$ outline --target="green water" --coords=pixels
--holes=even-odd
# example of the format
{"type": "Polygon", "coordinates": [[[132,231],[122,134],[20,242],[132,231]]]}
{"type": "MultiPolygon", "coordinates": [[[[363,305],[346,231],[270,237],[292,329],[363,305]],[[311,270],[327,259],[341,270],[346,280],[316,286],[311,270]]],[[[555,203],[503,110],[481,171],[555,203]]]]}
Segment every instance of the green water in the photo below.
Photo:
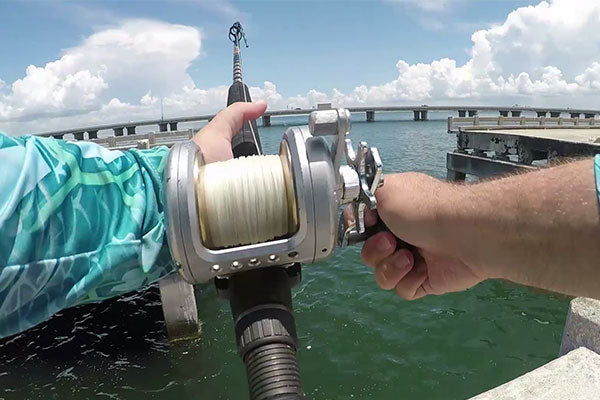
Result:
{"type": "MultiPolygon", "coordinates": [[[[545,363],[557,355],[568,303],[567,299],[501,282],[486,282],[469,291],[408,302],[375,287],[371,271],[360,263],[358,248],[338,250],[328,262],[303,267],[303,282],[293,292],[300,343],[298,355],[305,391],[309,399],[464,399],[491,388],[545,363]]],[[[195,342],[169,348],[165,341],[159,316],[159,303],[156,294],[142,301],[134,296],[116,301],[114,305],[74,312],[72,317],[62,316],[54,326],[43,327],[0,346],[0,399],[49,398],[148,399],[244,399],[247,395],[244,368],[235,350],[231,316],[227,303],[216,298],[214,289],[208,286],[197,290],[198,310],[203,323],[203,336],[195,342]],[[119,301],[134,310],[115,313],[119,301]]],[[[365,140],[379,148],[387,172],[414,170],[425,172],[441,178],[445,177],[445,152],[453,148],[454,138],[447,134],[445,120],[422,122],[398,121],[398,116],[388,115],[389,121],[353,124],[353,140],[365,140]]],[[[274,151],[285,127],[274,126],[260,130],[266,151],[274,151]]]]}

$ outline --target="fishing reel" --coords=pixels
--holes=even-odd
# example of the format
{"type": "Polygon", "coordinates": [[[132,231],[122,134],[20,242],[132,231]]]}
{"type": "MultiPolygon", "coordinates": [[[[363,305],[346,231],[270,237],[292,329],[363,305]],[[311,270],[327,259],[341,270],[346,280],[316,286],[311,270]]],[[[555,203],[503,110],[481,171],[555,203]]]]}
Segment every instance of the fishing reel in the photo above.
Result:
{"type": "MultiPolygon", "coordinates": [[[[227,175],[218,171],[241,171],[234,163],[241,159],[226,161],[209,172],[200,151],[193,142],[176,144],[170,151],[165,172],[166,202],[165,214],[169,247],[180,273],[185,280],[193,284],[204,283],[214,278],[228,278],[241,272],[275,266],[290,266],[300,263],[314,263],[328,258],[336,246],[346,246],[365,240],[371,233],[364,225],[364,210],[376,208],[375,190],[383,184],[382,163],[377,149],[361,142],[355,152],[349,137],[351,122],[350,112],[345,109],[316,110],[310,114],[308,126],[292,127],[286,130],[280,145],[279,162],[270,158],[270,164],[261,164],[260,168],[276,170],[279,181],[276,199],[269,206],[282,215],[278,230],[257,238],[264,229],[257,225],[252,238],[235,239],[237,226],[244,222],[219,218],[209,204],[215,204],[225,211],[245,207],[249,218],[256,212],[252,207],[260,207],[260,193],[251,195],[252,199],[245,199],[238,191],[213,199],[213,190],[208,185],[208,179],[222,179],[223,188],[227,187],[227,175]],[[340,216],[339,207],[346,204],[352,207],[355,220],[349,221],[340,216]],[[223,224],[232,225],[224,228],[231,230],[223,232],[223,224]],[[331,137],[331,145],[327,142],[326,137],[331,137]]],[[[259,182],[250,182],[250,189],[263,190],[259,182]]]]}

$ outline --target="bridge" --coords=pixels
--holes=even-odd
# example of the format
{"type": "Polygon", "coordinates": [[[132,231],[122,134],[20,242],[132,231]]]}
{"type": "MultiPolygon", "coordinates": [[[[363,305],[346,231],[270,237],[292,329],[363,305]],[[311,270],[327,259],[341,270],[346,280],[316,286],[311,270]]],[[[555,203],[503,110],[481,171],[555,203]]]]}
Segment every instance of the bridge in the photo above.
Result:
{"type": "MultiPolygon", "coordinates": [[[[415,105],[411,106],[373,106],[347,107],[351,113],[364,113],[367,122],[375,122],[375,113],[388,112],[412,112],[414,121],[424,121],[428,119],[428,112],[443,111],[458,113],[458,117],[475,117],[481,112],[498,112],[501,117],[510,117],[520,117],[523,112],[533,112],[538,117],[544,117],[559,118],[563,114],[569,115],[570,118],[579,118],[583,115],[585,119],[594,118],[600,114],[600,110],[588,109],[560,108],[513,106],[452,106],[415,105]]],[[[112,130],[114,136],[132,135],[136,134],[136,128],[146,126],[156,126],[159,132],[178,131],[178,123],[209,121],[216,115],[210,114],[193,116],[163,119],[133,121],[122,123],[101,125],[39,133],[38,136],[61,138],[68,134],[72,134],[75,140],[84,140],[85,133],[87,133],[87,139],[98,139],[98,131],[112,130]]],[[[268,111],[262,116],[262,126],[271,126],[271,117],[280,117],[310,114],[315,108],[309,109],[292,109],[268,111]]],[[[316,105],[318,109],[331,108],[330,103],[316,105]]]]}

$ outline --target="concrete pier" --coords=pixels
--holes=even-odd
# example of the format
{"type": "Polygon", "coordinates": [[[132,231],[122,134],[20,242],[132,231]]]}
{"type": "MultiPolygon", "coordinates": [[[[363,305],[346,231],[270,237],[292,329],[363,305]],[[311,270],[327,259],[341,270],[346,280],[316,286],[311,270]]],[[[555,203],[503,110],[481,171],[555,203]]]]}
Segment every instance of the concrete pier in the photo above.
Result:
{"type": "Polygon", "coordinates": [[[366,111],[366,122],[374,122],[375,120],[375,112],[373,111],[366,111]]]}
{"type": "Polygon", "coordinates": [[[508,117],[508,115],[509,111],[507,110],[499,110],[499,112],[500,116],[504,117],[508,117]]]}
{"type": "Polygon", "coordinates": [[[126,129],[127,135],[135,135],[136,133],[136,127],[134,126],[127,126],[126,129]]]}
{"type": "Polygon", "coordinates": [[[584,118],[588,119],[595,118],[595,114],[591,113],[585,113],[584,116],[584,118]]]}
{"type": "Polygon", "coordinates": [[[561,114],[562,113],[557,111],[554,111],[550,112],[550,117],[553,118],[559,118],[561,114]]]}
{"type": "Polygon", "coordinates": [[[413,110],[413,117],[414,121],[426,121],[428,118],[428,114],[427,110],[413,110]]]}
{"type": "Polygon", "coordinates": [[[98,137],[98,130],[89,130],[88,132],[88,136],[90,140],[93,139],[97,139],[98,137]]]}
{"type": "Polygon", "coordinates": [[[159,285],[163,312],[169,340],[173,341],[191,339],[200,336],[200,327],[194,291],[194,287],[190,284],[184,281],[179,274],[175,273],[160,280],[159,285]]]}
{"type": "Polygon", "coordinates": [[[474,117],[478,115],[478,110],[468,110],[468,116],[470,117],[474,117]]]}
{"type": "Polygon", "coordinates": [[[581,114],[582,113],[575,112],[571,112],[570,114],[570,118],[579,118],[581,114]]]}
{"type": "Polygon", "coordinates": [[[123,136],[124,128],[125,127],[115,127],[114,129],[113,127],[114,135],[117,136],[123,136]]]}
{"type": "Polygon", "coordinates": [[[548,113],[545,111],[536,111],[537,118],[538,117],[546,117],[548,113]]]}
{"type": "Polygon", "coordinates": [[[458,110],[459,118],[462,117],[466,117],[466,112],[468,111],[461,109],[458,110]]]}
{"type": "Polygon", "coordinates": [[[164,122],[162,122],[158,124],[159,126],[159,131],[162,132],[166,132],[168,129],[168,123],[164,122]]]}
{"type": "Polygon", "coordinates": [[[580,297],[572,300],[570,303],[566,321],[559,355],[563,355],[568,353],[575,349],[583,346],[599,354],[600,354],[600,301],[593,299],[580,297]]]}
{"type": "Polygon", "coordinates": [[[566,400],[586,400],[597,399],[600,392],[600,355],[582,347],[569,353],[509,382],[474,397],[470,400],[566,400]]]}
{"type": "Polygon", "coordinates": [[[178,123],[176,122],[170,122],[169,125],[170,131],[177,131],[178,129],[178,123]]]}
{"type": "Polygon", "coordinates": [[[271,125],[271,117],[269,116],[262,116],[262,125],[266,127],[272,126],[271,125]]]}
{"type": "Polygon", "coordinates": [[[515,110],[511,111],[512,118],[513,117],[520,117],[521,115],[521,111],[519,110],[515,110]]]}
{"type": "Polygon", "coordinates": [[[77,132],[73,133],[74,137],[75,140],[84,140],[84,132],[77,132]]]}

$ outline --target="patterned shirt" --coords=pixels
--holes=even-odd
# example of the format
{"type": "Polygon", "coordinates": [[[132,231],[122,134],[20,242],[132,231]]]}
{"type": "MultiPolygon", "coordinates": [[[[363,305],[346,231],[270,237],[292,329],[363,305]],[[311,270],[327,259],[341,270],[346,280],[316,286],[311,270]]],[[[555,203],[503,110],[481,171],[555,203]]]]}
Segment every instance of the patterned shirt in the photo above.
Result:
{"type": "Polygon", "coordinates": [[[172,272],[174,268],[166,243],[164,220],[162,176],[168,153],[167,147],[158,147],[148,150],[111,151],[90,142],[73,142],[32,136],[12,137],[0,133],[0,338],[20,332],[48,319],[62,309],[89,302],[99,301],[141,288],[172,272]]]}

